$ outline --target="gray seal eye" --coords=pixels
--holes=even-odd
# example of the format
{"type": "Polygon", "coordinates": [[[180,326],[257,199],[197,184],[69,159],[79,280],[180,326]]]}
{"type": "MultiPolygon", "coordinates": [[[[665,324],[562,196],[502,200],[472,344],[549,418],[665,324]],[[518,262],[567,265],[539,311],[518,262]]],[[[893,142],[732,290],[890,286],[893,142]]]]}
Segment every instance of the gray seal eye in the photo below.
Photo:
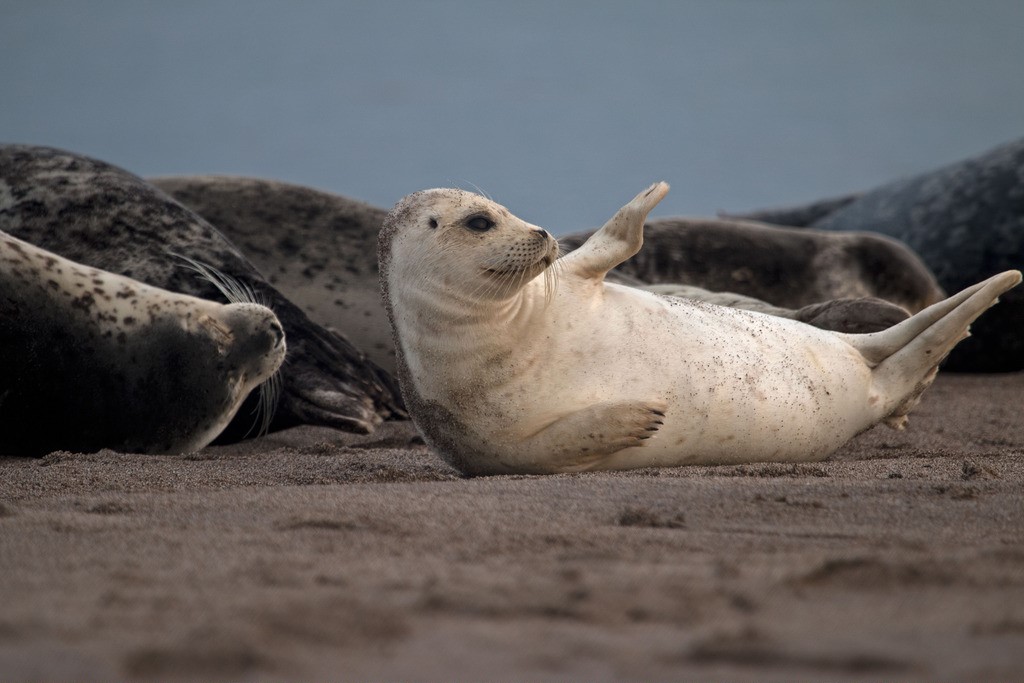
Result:
{"type": "Polygon", "coordinates": [[[467,219],[465,222],[466,227],[471,230],[478,232],[485,232],[495,227],[495,222],[486,216],[482,215],[476,215],[467,219]]]}

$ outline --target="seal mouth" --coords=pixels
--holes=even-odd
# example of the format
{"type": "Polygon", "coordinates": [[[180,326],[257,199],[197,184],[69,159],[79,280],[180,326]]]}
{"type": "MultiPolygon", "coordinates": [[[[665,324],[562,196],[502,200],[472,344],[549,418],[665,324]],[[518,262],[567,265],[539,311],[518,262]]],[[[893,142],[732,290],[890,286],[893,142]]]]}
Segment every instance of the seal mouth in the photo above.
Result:
{"type": "Polygon", "coordinates": [[[493,277],[500,277],[517,276],[534,270],[540,267],[541,270],[547,269],[556,262],[560,254],[560,250],[557,241],[552,239],[549,247],[544,253],[540,255],[533,261],[525,265],[518,265],[502,267],[484,267],[480,270],[486,274],[493,277]]]}
{"type": "Polygon", "coordinates": [[[484,268],[483,272],[489,276],[502,278],[512,276],[516,276],[536,270],[539,272],[551,266],[555,262],[555,258],[548,254],[546,254],[526,266],[521,266],[505,268],[484,268]],[[539,271],[538,266],[543,266],[539,271]]]}

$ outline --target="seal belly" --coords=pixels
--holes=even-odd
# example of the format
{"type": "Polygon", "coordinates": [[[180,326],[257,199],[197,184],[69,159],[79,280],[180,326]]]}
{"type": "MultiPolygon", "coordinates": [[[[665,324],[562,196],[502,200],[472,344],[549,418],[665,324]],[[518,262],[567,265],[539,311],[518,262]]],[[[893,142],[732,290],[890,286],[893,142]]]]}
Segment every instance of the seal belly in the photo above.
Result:
{"type": "Polygon", "coordinates": [[[641,447],[626,449],[597,466],[610,469],[691,463],[808,460],[822,457],[879,418],[871,412],[871,372],[853,348],[834,336],[791,321],[685,300],[657,296],[629,288],[607,285],[602,305],[589,309],[574,306],[578,329],[601,329],[603,334],[572,335],[580,362],[565,371],[575,376],[566,384],[583,390],[575,396],[565,395],[565,401],[584,403],[611,398],[660,399],[668,403],[664,426],[641,447]]]}

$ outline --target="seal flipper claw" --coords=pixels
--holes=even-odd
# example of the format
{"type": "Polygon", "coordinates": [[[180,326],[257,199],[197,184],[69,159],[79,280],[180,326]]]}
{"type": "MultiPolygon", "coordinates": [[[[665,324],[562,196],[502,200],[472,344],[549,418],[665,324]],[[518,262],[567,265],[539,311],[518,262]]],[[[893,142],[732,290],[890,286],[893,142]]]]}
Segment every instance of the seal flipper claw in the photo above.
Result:
{"type": "Polygon", "coordinates": [[[669,192],[669,185],[663,181],[652,185],[620,209],[601,229],[596,232],[580,247],[561,260],[568,271],[580,277],[601,282],[606,273],[639,252],[643,244],[643,233],[644,223],[649,213],[669,192]]]}

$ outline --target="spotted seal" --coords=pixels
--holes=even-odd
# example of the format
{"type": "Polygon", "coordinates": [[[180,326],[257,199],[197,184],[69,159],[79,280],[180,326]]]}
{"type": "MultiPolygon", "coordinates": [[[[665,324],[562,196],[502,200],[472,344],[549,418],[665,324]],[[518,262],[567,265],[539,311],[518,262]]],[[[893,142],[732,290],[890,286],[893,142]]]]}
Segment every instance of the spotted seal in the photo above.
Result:
{"type": "Polygon", "coordinates": [[[251,391],[276,373],[286,354],[284,331],[271,309],[252,303],[222,304],[156,288],[126,277],[82,265],[0,232],[0,353],[6,369],[0,375],[0,453],[11,455],[40,455],[56,450],[92,452],[103,448],[142,453],[183,453],[203,448],[225,428],[251,391]]]}
{"type": "Polygon", "coordinates": [[[885,331],[862,335],[829,332],[790,320],[669,297],[605,282],[606,273],[642,249],[644,218],[669,189],[661,182],[638,195],[578,249],[559,260],[557,243],[545,230],[526,223],[495,202],[461,190],[428,190],[401,199],[386,219],[379,238],[379,258],[383,296],[396,339],[400,380],[413,419],[429,444],[456,467],[469,474],[532,473],[758,461],[805,461],[823,458],[854,435],[881,421],[899,427],[935,375],[939,361],[966,334],[969,323],[1022,278],[1017,270],[1004,273],[938,303],[885,331]]]}
{"type": "MultiPolygon", "coordinates": [[[[755,212],[746,215],[753,219],[786,225],[804,225],[822,231],[869,230],[899,239],[916,252],[947,291],[957,291],[968,284],[1024,262],[1024,138],[1000,146],[978,156],[910,177],[888,183],[866,192],[801,206],[755,212]]],[[[1014,371],[1024,369],[1024,290],[1015,290],[1004,297],[998,309],[980,319],[972,328],[972,336],[951,353],[946,368],[964,371],[1014,371]]]]}
{"type": "MultiPolygon", "coordinates": [[[[204,262],[249,287],[277,314],[288,338],[289,355],[282,371],[282,396],[271,429],[302,423],[319,424],[359,432],[369,431],[384,418],[405,416],[395,381],[342,336],[317,325],[272,286],[242,254],[209,223],[141,179],[115,166],[84,156],[50,148],[20,145],[0,145],[0,230],[72,260],[168,290],[217,301],[225,300],[215,287],[184,268],[172,252],[204,262]]],[[[236,439],[250,433],[252,405],[243,408],[223,438],[236,439]]]]}

